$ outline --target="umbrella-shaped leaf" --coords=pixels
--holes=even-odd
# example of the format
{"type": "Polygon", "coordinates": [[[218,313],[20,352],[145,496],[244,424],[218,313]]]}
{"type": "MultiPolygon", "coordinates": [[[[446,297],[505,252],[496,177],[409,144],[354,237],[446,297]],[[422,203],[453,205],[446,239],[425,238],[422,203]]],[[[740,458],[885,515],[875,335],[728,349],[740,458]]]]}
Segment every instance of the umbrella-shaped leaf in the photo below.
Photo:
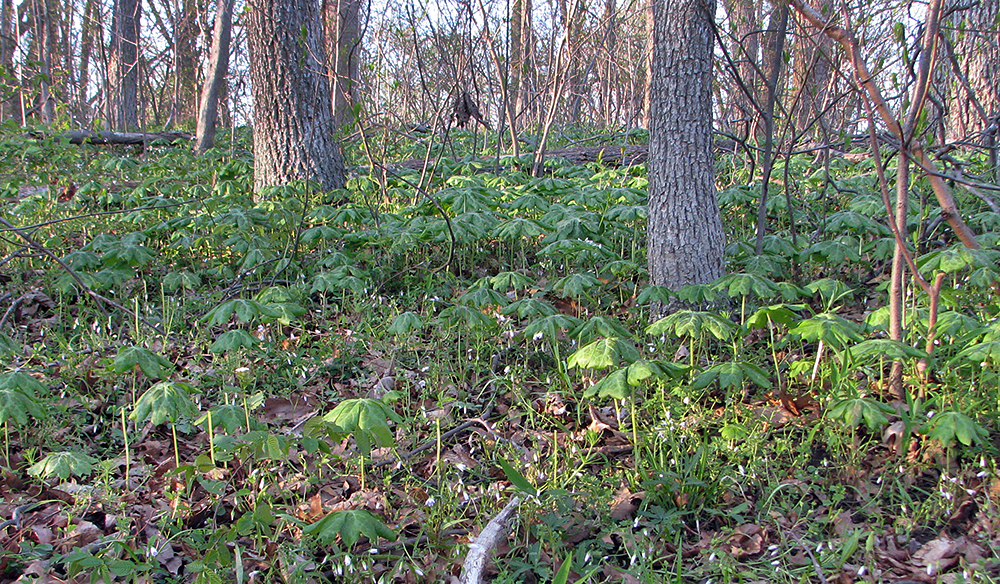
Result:
{"type": "Polygon", "coordinates": [[[901,342],[889,339],[870,339],[855,345],[850,348],[851,355],[855,357],[865,357],[878,356],[893,359],[920,358],[925,357],[928,355],[923,351],[901,342]]]}
{"type": "Polygon", "coordinates": [[[773,298],[778,292],[775,283],[764,277],[752,274],[735,273],[724,276],[711,283],[712,288],[732,298],[736,298],[753,295],[759,298],[773,298]]]}
{"type": "Polygon", "coordinates": [[[895,413],[889,405],[859,396],[852,396],[834,402],[826,414],[830,417],[839,420],[849,427],[854,428],[863,420],[869,429],[875,431],[889,422],[887,416],[895,413]]]}
{"type": "Polygon", "coordinates": [[[692,385],[693,389],[701,389],[709,385],[717,379],[722,390],[732,387],[741,388],[745,381],[750,381],[763,388],[767,388],[771,385],[767,375],[760,367],[751,363],[736,361],[731,361],[718,364],[708,369],[698,376],[692,385]]]}
{"type": "Polygon", "coordinates": [[[580,297],[589,289],[602,284],[601,280],[589,273],[574,273],[559,279],[553,283],[552,288],[563,295],[569,297],[580,297]]]}
{"type": "Polygon", "coordinates": [[[598,336],[609,337],[632,337],[631,333],[615,319],[600,316],[596,316],[591,318],[575,329],[571,334],[575,338],[582,344],[588,343],[598,336]]]}
{"type": "Polygon", "coordinates": [[[857,330],[857,325],[843,318],[831,313],[821,313],[809,319],[803,320],[789,331],[808,341],[822,341],[834,347],[842,348],[849,343],[859,343],[864,339],[857,330]]]}
{"type": "Polygon", "coordinates": [[[165,358],[143,347],[134,346],[125,348],[119,351],[112,363],[112,370],[118,373],[124,373],[138,366],[145,375],[152,379],[164,379],[173,368],[173,364],[165,358]]]}
{"type": "Polygon", "coordinates": [[[959,412],[945,412],[936,415],[919,429],[918,432],[938,441],[945,447],[949,447],[953,445],[956,439],[961,443],[967,446],[971,446],[973,442],[985,442],[989,437],[988,431],[968,416],[959,412]]]}
{"type": "Polygon", "coordinates": [[[583,397],[588,398],[596,395],[602,398],[610,397],[617,400],[623,399],[629,395],[631,388],[628,382],[628,370],[627,368],[614,371],[587,389],[584,393],[583,397]]]}
{"type": "Polygon", "coordinates": [[[64,481],[72,476],[83,477],[90,475],[93,471],[93,465],[97,463],[97,459],[80,452],[65,451],[61,452],[50,453],[41,460],[27,469],[28,474],[37,478],[44,479],[54,475],[64,481]]]}
{"type": "Polygon", "coordinates": [[[580,325],[581,321],[574,317],[559,313],[555,313],[535,319],[526,327],[524,333],[525,337],[538,338],[546,338],[551,342],[555,342],[557,338],[557,330],[570,330],[580,325]]]}
{"type": "Polygon", "coordinates": [[[14,387],[0,386],[0,424],[4,424],[10,419],[22,425],[27,425],[29,415],[39,420],[45,418],[45,412],[32,396],[25,392],[14,387]]]}
{"type": "Polygon", "coordinates": [[[154,426],[169,421],[173,423],[183,416],[194,417],[199,411],[190,396],[190,386],[181,382],[160,381],[149,388],[136,402],[135,409],[130,417],[139,422],[144,422],[148,419],[154,426]]]}
{"type": "Polygon", "coordinates": [[[483,286],[480,286],[468,291],[459,298],[460,303],[477,308],[482,308],[488,306],[504,306],[510,303],[509,299],[503,294],[494,289],[483,286]]]}
{"type": "Polygon", "coordinates": [[[638,296],[636,299],[636,304],[643,305],[652,302],[657,302],[665,304],[669,303],[672,299],[673,295],[671,291],[665,286],[647,286],[638,296]]]}
{"type": "Polygon", "coordinates": [[[15,389],[25,393],[32,397],[37,394],[45,392],[45,388],[40,382],[33,377],[21,371],[10,371],[0,374],[0,389],[15,389]]]}
{"type": "Polygon", "coordinates": [[[747,328],[767,328],[771,322],[788,326],[799,318],[797,312],[808,308],[804,305],[794,305],[778,304],[760,308],[747,319],[746,324],[747,328]]]}
{"type": "Polygon", "coordinates": [[[627,340],[615,337],[597,340],[581,348],[570,356],[567,361],[568,367],[574,367],[598,369],[602,369],[613,366],[618,366],[623,363],[631,363],[636,361],[640,358],[640,354],[633,344],[627,340]]]}
{"type": "Polygon", "coordinates": [[[676,312],[661,319],[651,325],[646,329],[649,334],[656,335],[671,334],[677,337],[688,336],[698,339],[707,333],[720,340],[729,339],[738,327],[731,321],[714,313],[684,310],[676,312]]]}
{"type": "Polygon", "coordinates": [[[389,528],[376,516],[366,509],[351,509],[331,512],[318,521],[304,528],[303,532],[315,538],[324,545],[332,545],[339,537],[346,550],[350,550],[362,535],[367,538],[374,544],[380,537],[390,540],[396,540],[396,534],[389,528]]]}
{"type": "Polygon", "coordinates": [[[828,307],[833,306],[836,302],[852,293],[853,289],[849,287],[841,281],[830,278],[824,278],[808,284],[805,288],[812,294],[818,294],[824,301],[828,307]]]}
{"type": "Polygon", "coordinates": [[[420,314],[411,311],[402,313],[395,318],[387,330],[388,333],[399,336],[406,336],[422,328],[423,324],[423,320],[420,314]]]}
{"type": "Polygon", "coordinates": [[[983,342],[967,347],[958,353],[958,358],[967,360],[974,363],[981,363],[991,361],[994,363],[1000,363],[1000,341],[991,341],[987,342],[983,342]]]}
{"type": "Polygon", "coordinates": [[[233,329],[220,335],[213,344],[209,347],[209,351],[213,353],[222,353],[236,350],[242,348],[252,348],[258,345],[259,341],[243,329],[233,329]]]}
{"type": "Polygon", "coordinates": [[[446,326],[460,327],[466,330],[479,330],[490,329],[496,326],[496,321],[477,309],[462,305],[457,305],[445,309],[441,311],[438,317],[438,321],[446,326]]]}
{"type": "Polygon", "coordinates": [[[525,275],[518,272],[509,272],[502,272],[490,278],[489,281],[493,289],[501,291],[505,291],[509,289],[522,290],[532,287],[535,281],[525,275]]]}
{"type": "MultiPolygon", "coordinates": [[[[552,303],[540,298],[530,297],[525,297],[510,304],[504,307],[501,311],[504,315],[516,314],[521,318],[540,316],[549,316],[557,314],[559,312],[552,303]]],[[[571,328],[572,326],[566,328],[571,328]]]]}
{"type": "Polygon", "coordinates": [[[534,219],[515,217],[499,224],[493,231],[493,236],[505,241],[516,241],[522,239],[533,239],[546,234],[549,230],[542,224],[534,219]]]}
{"type": "Polygon", "coordinates": [[[711,302],[719,298],[719,294],[709,285],[705,284],[692,284],[683,287],[676,292],[676,296],[681,300],[690,304],[703,304],[707,302],[711,302]]]}
{"type": "Polygon", "coordinates": [[[367,398],[356,398],[343,401],[331,411],[325,415],[324,419],[334,427],[335,431],[353,434],[358,444],[359,448],[366,456],[370,454],[372,439],[379,447],[387,447],[393,445],[393,437],[389,427],[389,420],[401,424],[402,420],[396,412],[380,400],[367,398]]]}

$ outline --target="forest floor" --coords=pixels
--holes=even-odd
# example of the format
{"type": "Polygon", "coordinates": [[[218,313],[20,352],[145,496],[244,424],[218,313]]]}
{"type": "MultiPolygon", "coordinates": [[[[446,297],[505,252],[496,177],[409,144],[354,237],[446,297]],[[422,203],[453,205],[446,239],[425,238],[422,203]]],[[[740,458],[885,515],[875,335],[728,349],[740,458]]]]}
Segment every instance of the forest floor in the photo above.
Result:
{"type": "MultiPolygon", "coordinates": [[[[520,161],[491,157],[439,161],[432,182],[415,191],[418,172],[355,174],[344,193],[323,194],[302,183],[253,195],[251,157],[240,139],[197,159],[182,145],[140,149],[10,137],[0,145],[5,256],[0,268],[0,352],[8,366],[0,375],[0,421],[4,425],[0,514],[0,582],[456,582],[477,535],[515,496],[519,502],[485,575],[491,582],[789,582],[1000,582],[1000,428],[999,216],[971,195],[958,201],[984,249],[973,252],[956,243],[917,182],[910,228],[925,278],[945,274],[934,352],[926,354],[928,299],[917,289],[907,296],[907,342],[887,340],[885,298],[892,241],[866,156],[819,164],[810,154],[785,160],[772,188],[794,194],[770,199],[764,254],[752,253],[758,191],[739,156],[719,156],[719,197],[728,236],[726,277],[673,292],[648,285],[644,251],[646,180],[638,144],[551,159],[544,177],[531,177],[520,161]],[[892,399],[886,379],[892,360],[903,362],[906,399],[892,399]],[[651,322],[649,304],[674,299],[695,307],[651,322]]],[[[387,162],[420,158],[405,143],[382,153],[387,162]]],[[[972,158],[968,172],[987,172],[972,158]]],[[[474,137],[458,133],[461,148],[474,137]]]]}

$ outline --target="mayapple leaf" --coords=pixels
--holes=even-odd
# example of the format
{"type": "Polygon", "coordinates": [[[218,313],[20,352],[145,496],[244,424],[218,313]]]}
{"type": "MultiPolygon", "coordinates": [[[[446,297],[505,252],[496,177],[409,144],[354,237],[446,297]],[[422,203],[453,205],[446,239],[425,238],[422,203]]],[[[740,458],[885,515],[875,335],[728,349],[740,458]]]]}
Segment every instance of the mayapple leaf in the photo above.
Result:
{"type": "Polygon", "coordinates": [[[233,351],[242,348],[252,348],[259,345],[259,341],[243,329],[233,329],[220,335],[213,344],[209,347],[209,351],[213,353],[223,353],[233,351]]]}
{"type": "Polygon", "coordinates": [[[953,446],[956,440],[969,447],[975,442],[982,442],[988,439],[989,435],[988,431],[967,415],[955,411],[939,413],[919,429],[918,432],[938,441],[945,447],[953,446]]]}
{"type": "Polygon", "coordinates": [[[154,426],[169,421],[174,424],[181,416],[194,417],[198,412],[198,408],[191,399],[189,392],[191,388],[188,384],[180,382],[161,381],[149,388],[136,402],[135,409],[130,417],[139,422],[143,422],[148,419],[154,426]]]}
{"type": "Polygon", "coordinates": [[[169,360],[143,347],[133,346],[124,348],[118,352],[112,363],[112,370],[117,373],[125,373],[137,366],[149,379],[164,379],[175,366],[169,360]]]}
{"type": "Polygon", "coordinates": [[[347,551],[351,549],[363,535],[372,542],[376,542],[381,538],[396,540],[396,534],[376,516],[368,510],[362,509],[351,509],[331,512],[318,521],[304,528],[303,532],[315,538],[324,545],[331,545],[339,538],[347,551]]]}
{"type": "Polygon", "coordinates": [[[852,396],[834,402],[826,413],[829,417],[840,421],[851,428],[857,427],[863,420],[868,428],[873,431],[878,429],[888,423],[887,416],[895,413],[889,405],[860,396],[852,396]]]}
{"type": "Polygon", "coordinates": [[[404,312],[395,317],[395,318],[387,330],[388,333],[399,336],[405,336],[419,330],[423,325],[423,320],[420,314],[413,312],[404,312]]]}
{"type": "Polygon", "coordinates": [[[353,434],[361,452],[367,456],[370,454],[372,441],[380,447],[387,447],[393,444],[393,435],[389,428],[389,420],[402,424],[402,419],[395,411],[380,400],[368,398],[347,399],[337,405],[334,409],[323,416],[324,420],[333,426],[336,432],[348,433],[353,434]]]}
{"type": "Polygon", "coordinates": [[[29,415],[36,419],[40,420],[45,417],[45,412],[32,396],[21,390],[11,387],[0,386],[0,424],[4,424],[10,419],[21,425],[27,425],[29,415]]]}
{"type": "Polygon", "coordinates": [[[641,356],[639,352],[632,343],[624,339],[614,337],[597,340],[583,347],[571,355],[566,362],[570,368],[577,367],[583,368],[602,369],[614,366],[618,366],[623,363],[632,363],[638,360],[641,356]]]}
{"type": "Polygon", "coordinates": [[[98,460],[80,452],[65,451],[51,453],[27,469],[29,475],[43,479],[54,475],[64,481],[72,476],[83,477],[90,475],[93,470],[93,466],[98,460]]]}

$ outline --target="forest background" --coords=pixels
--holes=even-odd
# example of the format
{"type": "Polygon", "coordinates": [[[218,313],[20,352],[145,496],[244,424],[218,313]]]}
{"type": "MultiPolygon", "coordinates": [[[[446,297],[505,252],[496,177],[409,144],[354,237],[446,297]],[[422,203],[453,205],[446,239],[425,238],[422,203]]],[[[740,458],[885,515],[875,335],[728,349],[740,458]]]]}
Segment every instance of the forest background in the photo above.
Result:
{"type": "Polygon", "coordinates": [[[0,421],[4,426],[0,570],[2,582],[629,582],[994,582],[1000,579],[997,457],[1000,413],[1000,197],[997,134],[1000,117],[1000,13],[997,0],[857,3],[651,2],[567,0],[445,3],[332,1],[2,0],[0,7],[2,271],[0,421]]]}

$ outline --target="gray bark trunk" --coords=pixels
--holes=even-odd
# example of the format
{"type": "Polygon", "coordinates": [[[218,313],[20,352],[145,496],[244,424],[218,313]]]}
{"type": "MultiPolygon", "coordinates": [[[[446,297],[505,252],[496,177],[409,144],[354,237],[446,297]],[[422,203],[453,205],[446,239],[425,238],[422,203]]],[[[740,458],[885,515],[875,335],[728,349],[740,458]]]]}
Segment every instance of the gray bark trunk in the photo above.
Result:
{"type": "Polygon", "coordinates": [[[302,180],[314,181],[324,190],[343,188],[345,179],[343,161],[335,137],[336,128],[331,107],[331,93],[325,66],[322,28],[318,3],[313,0],[249,0],[246,15],[253,101],[254,171],[255,189],[302,180]]]}
{"type": "Polygon", "coordinates": [[[200,99],[197,122],[195,151],[200,154],[213,147],[218,113],[219,99],[228,69],[228,65],[234,0],[218,0],[210,55],[200,99]]]}
{"type": "Polygon", "coordinates": [[[724,234],[715,192],[711,102],[714,0],[655,0],[654,44],[650,99],[649,200],[647,255],[651,282],[675,290],[687,285],[710,282],[723,274],[724,234]]]}
{"type": "Polygon", "coordinates": [[[360,13],[361,5],[360,0],[323,0],[324,19],[327,29],[327,46],[331,54],[328,58],[332,83],[332,104],[335,123],[342,131],[348,129],[355,121],[351,111],[352,106],[358,102],[358,94],[360,47],[361,38],[360,13]]]}
{"type": "Polygon", "coordinates": [[[139,58],[138,43],[141,14],[141,0],[115,0],[113,12],[108,72],[107,111],[107,124],[110,129],[120,131],[134,130],[139,128],[138,106],[138,72],[139,58]]]}

